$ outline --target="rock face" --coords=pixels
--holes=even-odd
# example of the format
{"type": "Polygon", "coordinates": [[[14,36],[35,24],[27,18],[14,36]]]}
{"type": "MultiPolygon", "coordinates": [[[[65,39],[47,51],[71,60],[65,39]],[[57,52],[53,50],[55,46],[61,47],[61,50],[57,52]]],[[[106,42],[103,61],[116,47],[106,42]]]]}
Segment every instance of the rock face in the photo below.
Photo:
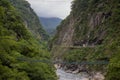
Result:
{"type": "MultiPolygon", "coordinates": [[[[71,23],[66,26],[68,26],[65,30],[64,28],[65,31],[64,36],[60,39],[62,39],[61,42],[62,44],[60,45],[67,46],[71,46],[72,44],[72,39],[74,31],[73,24],[74,24],[74,20],[70,20],[69,23],[71,23]]],[[[62,32],[61,35],[63,34],[62,32]]]]}
{"type": "Polygon", "coordinates": [[[60,45],[68,46],[72,45],[76,45],[80,46],[84,44],[87,45],[100,45],[104,42],[106,37],[109,35],[108,30],[108,26],[110,26],[106,23],[109,23],[109,19],[113,16],[114,12],[113,14],[112,6],[108,7],[110,8],[105,7],[110,5],[112,1],[97,1],[95,2],[94,0],[89,1],[85,0],[86,1],[79,0],[81,1],[76,0],[72,2],[75,3],[72,6],[72,11],[70,15],[64,20],[62,21],[61,25],[57,28],[57,32],[54,42],[55,44],[60,45]]]}
{"type": "Polygon", "coordinates": [[[60,25],[62,26],[58,27],[58,29],[59,31],[59,28],[61,28],[60,31],[57,32],[59,33],[55,36],[59,36],[56,41],[56,43],[64,46],[69,46],[74,45],[72,46],[76,45],[80,46],[85,45],[98,45],[102,44],[104,38],[106,34],[106,30],[104,30],[104,28],[100,25],[102,25],[102,22],[103,24],[105,20],[105,16],[103,12],[97,12],[99,13],[91,14],[92,15],[88,14],[86,17],[86,22],[87,20],[86,24],[81,23],[82,21],[83,20],[78,21],[72,18],[69,21],[68,19],[69,24],[64,25],[62,24],[60,25]],[[98,27],[100,29],[96,32],[95,32],[98,27]],[[102,27],[99,27],[97,26],[101,26],[102,27]],[[86,26],[86,30],[85,28],[86,26]]]}
{"type": "MultiPolygon", "coordinates": [[[[73,26],[74,25],[74,22],[75,22],[74,19],[72,19],[73,17],[72,18],[70,17],[71,19],[66,22],[70,24],[67,24],[64,22],[61,23],[61,25],[57,29],[58,30],[58,33],[57,33],[58,35],[55,35],[60,37],[57,37],[57,41],[56,44],[58,44],[58,45],[69,46],[72,45],[72,37],[73,37],[73,33],[74,33],[74,27],[73,26]],[[64,23],[65,23],[65,24],[64,23]],[[61,27],[60,27],[61,26],[61,27]]],[[[63,20],[63,21],[65,21],[63,20]]],[[[68,17],[69,18],[69,17],[68,17]]]]}

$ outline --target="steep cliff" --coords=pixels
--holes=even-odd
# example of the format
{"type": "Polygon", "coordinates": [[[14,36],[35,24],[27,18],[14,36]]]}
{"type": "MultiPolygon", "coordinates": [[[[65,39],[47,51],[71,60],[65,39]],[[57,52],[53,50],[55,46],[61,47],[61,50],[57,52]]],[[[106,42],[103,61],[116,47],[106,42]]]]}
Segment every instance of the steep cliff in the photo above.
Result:
{"type": "Polygon", "coordinates": [[[45,63],[42,63],[37,61],[43,60],[47,60],[47,61],[51,59],[50,56],[50,55],[43,45],[38,43],[37,41],[32,35],[29,30],[25,27],[24,23],[20,16],[15,12],[17,12],[13,6],[8,2],[10,0],[0,0],[0,80],[56,80],[55,72],[53,66],[45,63]]]}
{"type": "Polygon", "coordinates": [[[97,61],[101,60],[106,61],[110,61],[109,66],[109,68],[105,67],[108,65],[94,65],[93,64],[92,69],[100,71],[108,71],[107,75],[107,79],[110,80],[118,79],[119,80],[120,78],[117,74],[120,72],[120,68],[119,64],[120,64],[118,57],[120,54],[120,11],[120,1],[118,0],[74,0],[72,4],[72,10],[70,14],[66,19],[62,21],[61,25],[57,28],[57,33],[55,37],[53,38],[52,47],[52,51],[54,55],[54,58],[62,59],[64,61],[74,62],[87,61],[97,61]],[[112,63],[115,62],[116,60],[116,64],[114,63],[112,63]],[[57,49],[58,51],[58,52],[56,51],[57,49]],[[113,66],[112,64],[113,64],[115,65],[113,66]]]}
{"type": "Polygon", "coordinates": [[[79,46],[84,44],[89,45],[95,45],[99,44],[98,45],[103,43],[108,35],[112,33],[113,32],[108,32],[110,28],[112,28],[113,27],[108,27],[108,26],[113,23],[110,23],[110,19],[112,20],[114,20],[110,18],[114,17],[115,12],[114,11],[116,8],[116,6],[115,1],[113,5],[112,2],[113,1],[105,1],[99,0],[95,2],[94,0],[90,0],[80,1],[75,0],[73,3],[75,3],[72,6],[72,11],[70,15],[69,17],[68,15],[68,18],[64,20],[58,28],[58,32],[56,36],[57,37],[58,37],[56,41],[56,43],[60,44],[65,43],[66,45],[70,45],[67,43],[70,43],[72,45],[77,45],[79,46]],[[72,42],[69,42],[70,41],[72,42]]]}
{"type": "Polygon", "coordinates": [[[29,3],[27,1],[23,0],[9,0],[17,10],[21,17],[24,21],[24,23],[26,26],[32,33],[36,38],[40,40],[40,39],[44,40],[48,40],[48,36],[49,37],[43,28],[40,22],[38,17],[31,7],[29,3]]]}

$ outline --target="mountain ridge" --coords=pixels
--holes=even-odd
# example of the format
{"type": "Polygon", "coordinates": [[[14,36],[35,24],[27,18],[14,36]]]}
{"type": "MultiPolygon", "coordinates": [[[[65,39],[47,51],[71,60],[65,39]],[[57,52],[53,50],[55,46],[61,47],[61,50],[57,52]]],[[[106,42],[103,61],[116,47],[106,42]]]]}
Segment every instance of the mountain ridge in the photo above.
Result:
{"type": "Polygon", "coordinates": [[[31,32],[34,36],[36,38],[40,41],[41,40],[48,40],[49,36],[48,35],[43,28],[41,24],[37,15],[31,7],[31,5],[27,2],[29,1],[23,0],[9,0],[14,7],[15,7],[18,12],[18,13],[21,17],[24,22],[24,23],[26,26],[31,32]]]}
{"type": "Polygon", "coordinates": [[[61,19],[57,17],[39,17],[41,23],[44,28],[48,33],[49,34],[53,36],[54,35],[56,31],[56,27],[59,25],[62,20],[63,19],[61,19]]]}

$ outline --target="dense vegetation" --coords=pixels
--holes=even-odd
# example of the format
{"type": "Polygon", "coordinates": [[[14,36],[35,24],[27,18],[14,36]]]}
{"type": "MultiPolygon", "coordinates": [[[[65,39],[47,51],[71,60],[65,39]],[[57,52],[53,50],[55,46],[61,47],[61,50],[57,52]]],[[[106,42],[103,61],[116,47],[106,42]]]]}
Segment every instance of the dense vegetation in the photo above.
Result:
{"type": "Polygon", "coordinates": [[[36,61],[39,60],[50,60],[50,55],[46,49],[45,49],[43,45],[41,45],[34,39],[29,31],[28,31],[20,17],[16,12],[17,12],[13,6],[7,1],[9,0],[0,0],[0,80],[56,80],[56,78],[53,66],[50,64],[43,63],[39,62],[36,61]]]}
{"type": "MultiPolygon", "coordinates": [[[[98,60],[110,61],[110,63],[106,66],[107,65],[102,65],[100,66],[94,65],[91,67],[89,66],[91,68],[94,70],[97,70],[105,72],[107,71],[106,78],[106,80],[120,80],[120,75],[119,77],[120,71],[120,1],[118,0],[78,0],[74,0],[73,2],[71,14],[65,19],[57,29],[58,30],[56,35],[53,39],[53,44],[52,42],[53,48],[53,53],[54,51],[55,50],[60,50],[61,47],[55,47],[55,45],[60,46],[64,46],[64,43],[70,43],[67,45],[68,49],[65,50],[64,55],[63,53],[61,57],[60,54],[61,52],[59,51],[59,54],[55,52],[54,55],[58,57],[58,58],[62,57],[63,61],[67,61],[71,62],[76,61],[74,62],[87,61],[100,61],[98,60]],[[65,34],[66,36],[68,32],[67,31],[67,30],[72,27],[70,25],[74,26],[71,28],[74,29],[74,32],[72,37],[68,35],[68,37],[69,41],[65,41],[65,34]],[[75,49],[74,46],[79,46],[83,48],[75,49]],[[69,44],[74,47],[72,48],[73,49],[69,48],[69,44]],[[97,67],[92,67],[94,66],[96,66],[97,67]],[[63,38],[64,38],[64,39],[60,39],[63,38]]],[[[62,49],[61,49],[62,51],[64,50],[62,49]]]]}
{"type": "Polygon", "coordinates": [[[24,21],[24,23],[29,30],[31,31],[34,36],[35,37],[39,40],[42,40],[40,39],[44,40],[48,40],[49,36],[48,35],[45,31],[40,23],[38,16],[36,14],[30,6],[30,5],[27,1],[23,0],[9,0],[16,9],[21,17],[24,21]]]}

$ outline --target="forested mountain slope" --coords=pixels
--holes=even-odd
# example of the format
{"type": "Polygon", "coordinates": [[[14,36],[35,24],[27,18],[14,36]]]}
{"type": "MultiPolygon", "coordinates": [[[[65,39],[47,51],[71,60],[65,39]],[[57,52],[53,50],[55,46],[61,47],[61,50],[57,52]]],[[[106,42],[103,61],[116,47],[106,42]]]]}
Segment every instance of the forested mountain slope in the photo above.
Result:
{"type": "Polygon", "coordinates": [[[55,17],[48,18],[42,17],[39,18],[41,23],[46,31],[47,32],[49,32],[47,33],[53,36],[54,35],[56,31],[56,27],[59,25],[62,20],[62,19],[55,17]]]}
{"type": "Polygon", "coordinates": [[[24,21],[24,23],[26,26],[32,33],[36,38],[40,40],[40,39],[44,40],[47,40],[49,36],[47,34],[40,23],[38,16],[36,14],[30,6],[30,5],[27,1],[23,0],[9,0],[17,10],[21,17],[24,21]]]}
{"type": "Polygon", "coordinates": [[[17,12],[13,6],[8,2],[10,0],[0,0],[0,80],[56,80],[56,76],[52,65],[44,63],[38,62],[38,60],[50,60],[50,55],[46,49],[45,49],[43,45],[41,45],[33,38],[31,34],[25,26],[23,21],[20,16],[15,12],[17,12]]]}
{"type": "Polygon", "coordinates": [[[57,28],[57,33],[52,42],[51,41],[53,56],[54,54],[54,58],[63,59],[61,60],[71,62],[90,61],[100,61],[98,60],[106,61],[110,61],[108,65],[92,65],[91,67],[89,66],[88,70],[96,71],[102,71],[106,73],[106,79],[109,80],[120,80],[120,75],[119,77],[120,71],[120,0],[74,0],[72,4],[72,10],[70,14],[66,19],[62,21],[61,25],[57,28]],[[66,51],[65,49],[66,47],[66,51]]]}

